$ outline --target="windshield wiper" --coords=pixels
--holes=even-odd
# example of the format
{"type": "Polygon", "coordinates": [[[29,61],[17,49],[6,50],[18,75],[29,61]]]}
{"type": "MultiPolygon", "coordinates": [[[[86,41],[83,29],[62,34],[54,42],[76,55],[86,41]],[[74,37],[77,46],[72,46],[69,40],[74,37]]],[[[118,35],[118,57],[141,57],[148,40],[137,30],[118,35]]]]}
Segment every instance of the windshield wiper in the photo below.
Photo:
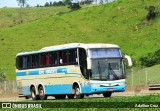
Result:
{"type": "MultiPolygon", "coordinates": [[[[111,67],[110,62],[109,64],[109,72],[110,74],[108,75],[113,75],[117,81],[119,79],[115,72],[114,71],[111,67]]],[[[114,79],[114,78],[113,77],[113,79],[114,79]]]]}

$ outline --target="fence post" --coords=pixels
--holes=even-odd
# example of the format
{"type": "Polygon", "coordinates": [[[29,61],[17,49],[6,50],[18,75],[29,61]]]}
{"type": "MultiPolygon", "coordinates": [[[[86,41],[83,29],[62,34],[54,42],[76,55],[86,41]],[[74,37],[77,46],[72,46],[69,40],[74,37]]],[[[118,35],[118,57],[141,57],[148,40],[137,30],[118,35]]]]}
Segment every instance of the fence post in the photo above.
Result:
{"type": "Polygon", "coordinates": [[[6,93],[7,88],[6,90],[7,85],[6,87],[6,81],[4,81],[4,92],[6,93]]]}
{"type": "Polygon", "coordinates": [[[132,86],[133,84],[133,68],[131,69],[132,73],[132,86]]]}
{"type": "Polygon", "coordinates": [[[138,69],[138,73],[139,83],[138,85],[140,85],[141,81],[140,83],[140,69],[138,69]]]}
{"type": "Polygon", "coordinates": [[[14,80],[12,81],[13,83],[12,82],[13,85],[12,92],[14,89],[14,80]]]}
{"type": "Polygon", "coordinates": [[[146,79],[146,84],[147,86],[147,81],[148,77],[147,79],[148,75],[147,70],[145,67],[146,79]]]}

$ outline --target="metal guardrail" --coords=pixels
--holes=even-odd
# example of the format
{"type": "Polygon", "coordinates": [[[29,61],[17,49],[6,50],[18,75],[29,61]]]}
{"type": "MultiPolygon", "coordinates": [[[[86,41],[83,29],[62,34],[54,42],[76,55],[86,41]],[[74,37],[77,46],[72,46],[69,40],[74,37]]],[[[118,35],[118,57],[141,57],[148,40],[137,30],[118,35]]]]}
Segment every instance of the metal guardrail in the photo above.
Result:
{"type": "Polygon", "coordinates": [[[160,84],[151,84],[153,85],[149,85],[149,90],[160,90],[160,84]]]}

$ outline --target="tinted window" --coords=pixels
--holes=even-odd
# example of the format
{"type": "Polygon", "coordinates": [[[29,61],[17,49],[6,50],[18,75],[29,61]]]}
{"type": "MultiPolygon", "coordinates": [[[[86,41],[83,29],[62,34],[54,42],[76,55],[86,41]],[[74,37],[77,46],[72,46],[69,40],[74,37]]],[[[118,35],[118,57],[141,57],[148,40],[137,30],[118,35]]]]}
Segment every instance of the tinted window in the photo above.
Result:
{"type": "Polygon", "coordinates": [[[40,66],[48,66],[49,64],[49,58],[48,53],[42,53],[44,54],[40,54],[40,66]]]}
{"type": "Polygon", "coordinates": [[[49,62],[50,66],[58,65],[58,63],[57,52],[50,52],[49,55],[49,62]]]}
{"type": "Polygon", "coordinates": [[[69,50],[69,63],[76,63],[77,61],[77,50],[75,49],[73,50],[69,50]]]}
{"type": "Polygon", "coordinates": [[[38,67],[39,67],[39,54],[34,54],[36,55],[32,55],[32,66],[33,68],[38,67]]]}
{"type": "Polygon", "coordinates": [[[23,60],[22,56],[18,56],[20,57],[17,57],[17,68],[20,69],[22,68],[23,64],[23,60]]]}
{"type": "MultiPolygon", "coordinates": [[[[55,51],[44,53],[34,54],[21,56],[17,56],[16,61],[16,65],[18,69],[22,69],[37,68],[48,67],[52,66],[65,65],[70,65],[75,64],[73,65],[77,64],[76,65],[78,64],[77,59],[77,49],[68,49],[70,50],[65,50],[55,51]]],[[[83,50],[80,55],[82,55],[84,54],[83,50]]],[[[81,59],[85,59],[82,56],[81,57],[81,59]]],[[[86,53],[85,54],[86,56],[86,53]]],[[[81,63],[82,65],[82,62],[81,63]]]]}

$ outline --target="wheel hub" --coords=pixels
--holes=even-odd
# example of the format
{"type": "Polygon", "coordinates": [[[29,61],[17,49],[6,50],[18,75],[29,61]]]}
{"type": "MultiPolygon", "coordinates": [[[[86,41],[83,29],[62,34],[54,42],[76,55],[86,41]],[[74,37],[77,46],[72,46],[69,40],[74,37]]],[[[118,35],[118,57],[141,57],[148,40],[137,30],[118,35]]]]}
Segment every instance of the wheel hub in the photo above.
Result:
{"type": "Polygon", "coordinates": [[[80,93],[80,89],[78,88],[76,88],[76,95],[79,95],[80,93]]]}

